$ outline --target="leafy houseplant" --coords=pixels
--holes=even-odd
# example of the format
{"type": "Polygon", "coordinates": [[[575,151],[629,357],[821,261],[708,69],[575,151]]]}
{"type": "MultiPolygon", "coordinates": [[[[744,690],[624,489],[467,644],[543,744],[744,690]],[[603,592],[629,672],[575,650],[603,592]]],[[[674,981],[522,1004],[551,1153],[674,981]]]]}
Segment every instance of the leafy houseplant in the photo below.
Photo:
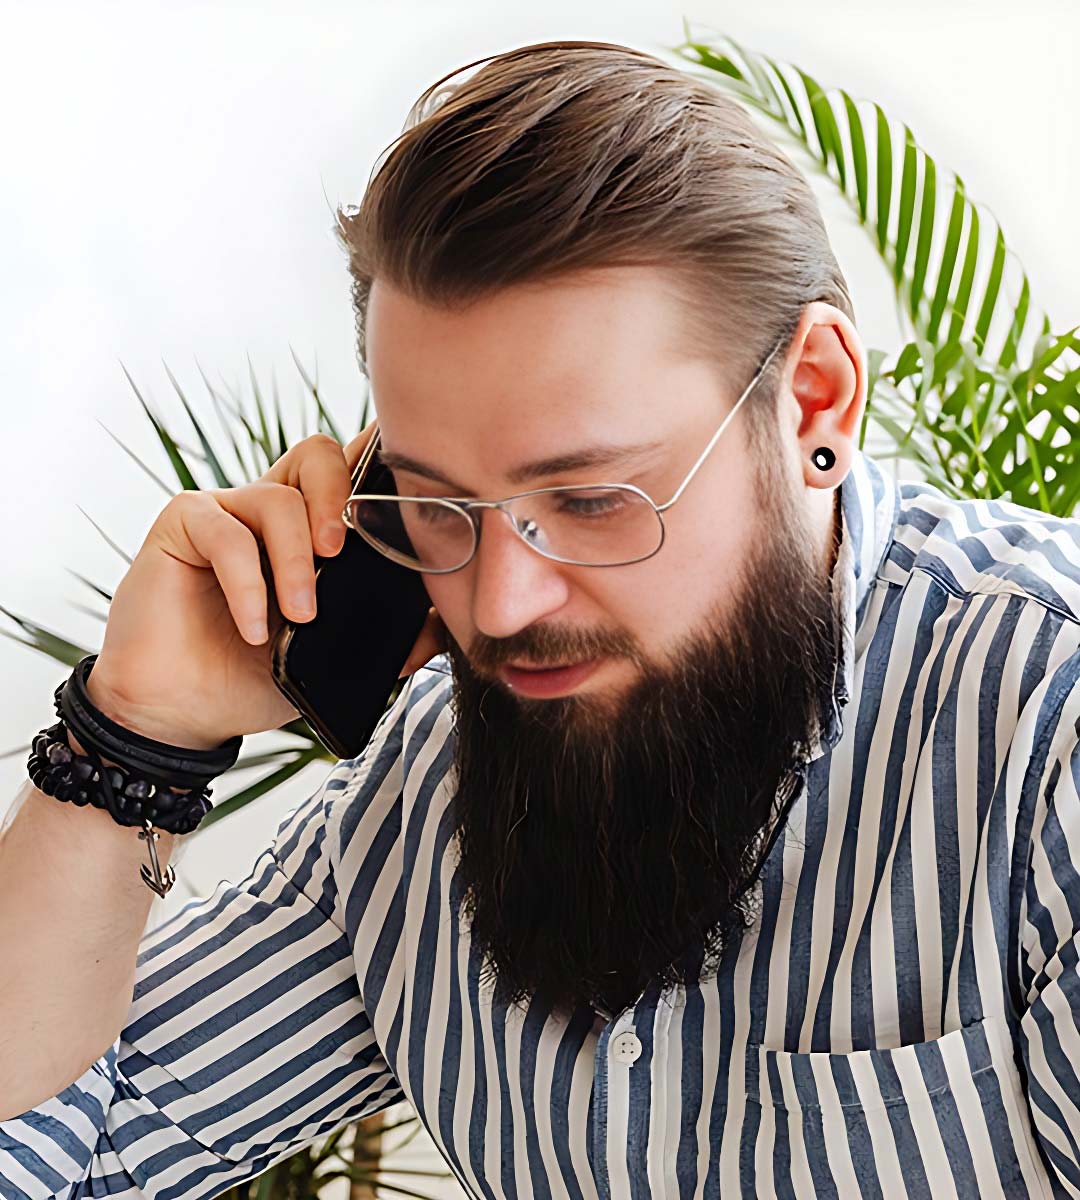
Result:
{"type": "Polygon", "coordinates": [[[843,89],[826,90],[803,70],[745,49],[729,37],[695,37],[684,20],[685,41],[673,49],[695,75],[702,75],[733,93],[747,108],[768,118],[777,137],[798,147],[843,194],[890,272],[901,321],[911,339],[893,356],[877,349],[869,351],[870,387],[859,447],[865,443],[868,422],[873,421],[893,445],[893,452],[877,455],[911,460],[926,480],[953,497],[1000,498],[1060,516],[1072,516],[1080,499],[1080,346],[1075,327],[1056,336],[1032,306],[1028,277],[1007,247],[1001,228],[987,211],[970,200],[960,176],[945,171],[919,146],[907,124],[888,117],[877,103],[855,100],[843,89]]]}
{"type": "MultiPolygon", "coordinates": [[[[889,272],[907,341],[897,353],[869,350],[870,395],[858,444],[864,446],[871,421],[890,448],[876,457],[908,460],[924,478],[954,497],[998,498],[1067,518],[1080,504],[1080,347],[1075,328],[1056,335],[1031,303],[1029,282],[993,217],[970,200],[960,176],[943,170],[917,143],[908,125],[888,117],[876,103],[855,100],[843,89],[826,90],[801,69],[746,49],[727,36],[694,36],[684,21],[685,42],[672,49],[690,71],[727,90],[749,109],[773,122],[778,139],[796,147],[846,197],[889,272]]],[[[276,386],[268,402],[250,368],[251,403],[234,390],[223,396],[200,371],[228,450],[215,442],[174,376],[165,368],[197,444],[190,445],[155,413],[129,378],[181,489],[251,481],[290,445],[276,386]]],[[[331,1180],[350,1179],[351,1200],[384,1192],[418,1197],[423,1194],[381,1179],[379,1139],[394,1128],[420,1126],[415,1118],[385,1128],[378,1114],[353,1126],[352,1146],[345,1150],[345,1129],[269,1168],[261,1177],[224,1193],[234,1200],[308,1200],[331,1180]]],[[[263,777],[215,805],[200,829],[275,788],[316,758],[329,758],[304,720],[298,719],[283,728],[292,742],[283,748],[242,757],[234,769],[271,766],[263,777]]],[[[18,628],[1,632],[69,667],[90,651],[42,625],[0,607],[18,628]]],[[[305,388],[300,437],[314,427],[344,442],[326,410],[317,386],[293,354],[305,388]]],[[[98,602],[92,614],[104,620],[111,592],[77,574],[98,602]]],[[[175,490],[120,442],[124,450],[170,496],[175,490]]],[[[366,400],[355,429],[369,418],[366,400]]],[[[95,525],[118,554],[131,559],[95,525]]]]}

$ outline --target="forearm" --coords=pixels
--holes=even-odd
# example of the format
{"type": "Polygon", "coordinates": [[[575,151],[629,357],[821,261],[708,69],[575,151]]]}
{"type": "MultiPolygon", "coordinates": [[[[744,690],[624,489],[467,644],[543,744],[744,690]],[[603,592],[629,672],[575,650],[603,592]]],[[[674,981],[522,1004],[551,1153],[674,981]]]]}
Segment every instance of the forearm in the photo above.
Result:
{"type": "MultiPolygon", "coordinates": [[[[0,1121],[19,1115],[62,1091],[100,1058],[119,1035],[131,1004],[138,948],[155,895],[140,877],[140,865],[147,861],[147,848],[137,828],[119,826],[104,810],[62,802],[39,791],[27,780],[17,795],[0,832],[0,1121]]],[[[177,837],[160,831],[156,849],[164,871],[177,837]]]]}

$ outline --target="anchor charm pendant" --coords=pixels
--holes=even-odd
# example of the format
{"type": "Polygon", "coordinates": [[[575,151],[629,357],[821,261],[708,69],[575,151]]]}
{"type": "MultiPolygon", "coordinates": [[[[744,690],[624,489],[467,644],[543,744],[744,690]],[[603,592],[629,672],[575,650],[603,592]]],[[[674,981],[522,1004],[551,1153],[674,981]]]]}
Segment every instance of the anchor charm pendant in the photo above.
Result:
{"type": "Polygon", "coordinates": [[[141,879],[162,899],[175,882],[175,871],[171,864],[167,866],[164,875],[162,874],[155,844],[160,835],[153,828],[149,819],[144,819],[143,826],[138,835],[140,839],[147,842],[150,865],[142,864],[140,868],[141,879]]]}

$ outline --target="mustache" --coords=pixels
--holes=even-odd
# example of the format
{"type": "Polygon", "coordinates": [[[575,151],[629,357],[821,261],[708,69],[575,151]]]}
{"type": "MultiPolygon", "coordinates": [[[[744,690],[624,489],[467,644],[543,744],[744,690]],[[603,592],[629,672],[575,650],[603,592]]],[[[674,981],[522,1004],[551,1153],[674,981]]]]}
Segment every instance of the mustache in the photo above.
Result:
{"type": "Polygon", "coordinates": [[[625,657],[639,667],[645,666],[645,659],[637,642],[628,634],[615,630],[590,630],[561,625],[540,624],[527,626],[509,638],[494,638],[478,633],[471,640],[466,651],[448,631],[447,637],[459,660],[465,659],[475,674],[489,678],[497,674],[502,667],[521,660],[540,665],[554,665],[603,657],[625,657]]]}

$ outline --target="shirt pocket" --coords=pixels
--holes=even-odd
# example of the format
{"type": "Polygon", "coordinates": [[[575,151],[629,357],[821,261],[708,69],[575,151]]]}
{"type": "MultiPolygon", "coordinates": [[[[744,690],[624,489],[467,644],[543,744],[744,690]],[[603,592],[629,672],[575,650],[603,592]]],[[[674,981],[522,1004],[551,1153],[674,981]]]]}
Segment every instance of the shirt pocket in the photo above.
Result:
{"type": "Polygon", "coordinates": [[[841,1054],[825,1052],[797,1053],[751,1046],[748,1101],[760,1122],[751,1152],[758,1195],[922,1197],[945,1198],[1035,1197],[1048,1199],[1054,1194],[1038,1153],[1007,1027],[1002,1017],[988,1016],[928,1042],[841,1054]]]}

